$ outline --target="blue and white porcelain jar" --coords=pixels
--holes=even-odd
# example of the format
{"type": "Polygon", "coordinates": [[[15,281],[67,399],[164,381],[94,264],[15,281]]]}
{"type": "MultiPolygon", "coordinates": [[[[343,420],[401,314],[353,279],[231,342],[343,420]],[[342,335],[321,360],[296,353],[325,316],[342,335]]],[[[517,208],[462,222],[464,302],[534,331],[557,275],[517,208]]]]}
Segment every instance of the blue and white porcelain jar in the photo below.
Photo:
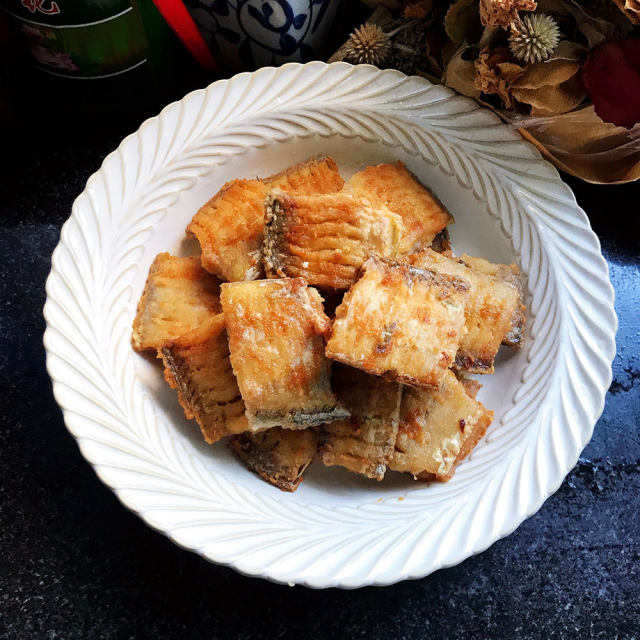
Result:
{"type": "Polygon", "coordinates": [[[216,58],[231,70],[252,69],[269,65],[279,65],[289,61],[304,62],[321,57],[325,54],[325,46],[340,0],[186,0],[186,4],[216,58]]]}

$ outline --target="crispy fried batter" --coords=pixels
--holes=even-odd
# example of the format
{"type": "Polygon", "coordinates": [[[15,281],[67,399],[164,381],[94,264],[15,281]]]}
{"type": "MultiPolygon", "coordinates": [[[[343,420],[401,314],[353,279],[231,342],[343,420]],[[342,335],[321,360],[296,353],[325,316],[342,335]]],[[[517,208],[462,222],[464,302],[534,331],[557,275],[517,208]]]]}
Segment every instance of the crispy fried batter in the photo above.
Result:
{"type": "Polygon", "coordinates": [[[362,277],[346,294],[341,305],[337,309],[331,335],[326,348],[326,356],[373,374],[417,386],[437,386],[443,374],[453,362],[464,330],[464,309],[467,296],[467,284],[453,277],[405,265],[370,259],[364,264],[362,277]]]}
{"type": "Polygon", "coordinates": [[[329,330],[329,318],[324,314],[321,297],[315,289],[307,287],[304,280],[297,278],[222,284],[221,299],[228,329],[231,361],[246,408],[250,429],[255,431],[274,426],[298,429],[346,418],[350,415],[338,403],[330,388],[327,362],[325,358],[323,337],[329,330]]]}
{"type": "Polygon", "coordinates": [[[524,340],[524,332],[526,321],[526,307],[523,302],[523,289],[522,278],[518,267],[514,264],[508,265],[504,264],[492,263],[484,259],[463,254],[458,258],[474,269],[487,275],[496,278],[498,281],[513,285],[517,289],[519,296],[518,303],[515,308],[512,316],[510,329],[503,339],[502,344],[513,347],[522,347],[524,340]]]}
{"type": "Polygon", "coordinates": [[[390,469],[412,473],[416,477],[446,481],[452,477],[457,464],[469,454],[485,433],[493,418],[493,412],[488,410],[468,393],[464,384],[459,381],[451,371],[447,371],[438,390],[404,388],[400,412],[400,420],[394,454],[388,465],[390,469]]]}
{"type": "Polygon", "coordinates": [[[391,164],[381,164],[377,166],[370,166],[352,176],[344,188],[355,194],[368,199],[374,206],[385,205],[393,212],[401,216],[404,222],[405,230],[400,248],[401,253],[408,253],[430,245],[436,235],[454,220],[451,215],[437,198],[409,172],[402,162],[391,164]]]}
{"type": "Polygon", "coordinates": [[[245,463],[249,469],[266,481],[285,491],[294,492],[302,480],[302,474],[312,461],[316,455],[318,443],[318,432],[313,429],[305,429],[296,431],[275,427],[258,433],[237,435],[231,438],[228,445],[245,463]]]}
{"type": "Polygon", "coordinates": [[[226,435],[243,431],[248,428],[244,407],[236,381],[231,368],[225,324],[224,315],[220,313],[212,317],[197,328],[164,345],[159,353],[164,363],[165,378],[172,388],[178,389],[179,400],[188,419],[195,418],[199,425],[205,440],[211,444],[226,435]]]}
{"type": "Polygon", "coordinates": [[[166,253],[159,253],[150,267],[144,290],[138,304],[136,316],[133,323],[132,344],[137,351],[159,349],[167,340],[171,340],[197,327],[214,313],[220,312],[219,293],[219,282],[201,267],[199,257],[176,257],[166,253]]]}
{"type": "Polygon", "coordinates": [[[267,198],[265,210],[265,233],[263,256],[265,271],[268,277],[303,277],[312,285],[324,288],[340,290],[348,289],[357,278],[358,271],[367,258],[373,255],[383,257],[395,257],[403,232],[403,220],[384,206],[373,207],[365,200],[346,193],[300,196],[275,191],[267,198]]]}
{"type": "Polygon", "coordinates": [[[328,466],[337,465],[343,466],[350,470],[381,481],[386,471],[386,465],[393,453],[397,433],[401,385],[365,373],[357,369],[336,363],[332,372],[332,385],[338,398],[351,413],[351,419],[338,421],[324,427],[321,454],[324,464],[328,466]]]}
{"type": "Polygon", "coordinates": [[[469,286],[469,296],[465,310],[465,324],[467,331],[461,340],[455,361],[455,367],[474,373],[493,373],[493,362],[501,343],[510,330],[514,314],[520,307],[520,295],[516,287],[509,283],[470,267],[462,258],[450,258],[429,249],[408,256],[409,264],[459,278],[467,282],[469,286]]]}
{"type": "Polygon", "coordinates": [[[267,186],[259,180],[246,180],[242,179],[226,183],[218,193],[198,211],[186,229],[188,235],[198,238],[202,251],[202,264],[205,269],[228,281],[251,280],[261,276],[260,254],[263,232],[263,202],[267,192],[267,186]]]}
{"type": "Polygon", "coordinates": [[[204,268],[228,281],[254,280],[260,277],[262,272],[260,257],[263,235],[264,200],[269,190],[275,188],[282,188],[294,193],[326,193],[340,190],[344,184],[334,160],[326,156],[318,156],[263,180],[235,180],[225,184],[221,190],[198,211],[187,228],[187,235],[197,237],[202,249],[202,264],[204,268]]]}
{"type": "Polygon", "coordinates": [[[345,183],[339,172],[337,165],[330,156],[320,155],[288,168],[263,180],[270,189],[278,189],[298,195],[308,195],[338,192],[342,189],[345,183]]]}

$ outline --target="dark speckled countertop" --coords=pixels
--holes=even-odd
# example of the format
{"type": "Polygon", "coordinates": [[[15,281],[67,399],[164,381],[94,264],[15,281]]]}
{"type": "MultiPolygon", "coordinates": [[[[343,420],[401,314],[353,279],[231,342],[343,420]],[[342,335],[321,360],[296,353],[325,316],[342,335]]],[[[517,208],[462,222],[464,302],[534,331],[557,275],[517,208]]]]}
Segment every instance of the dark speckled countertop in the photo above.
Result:
{"type": "Polygon", "coordinates": [[[568,179],[599,237],[615,289],[619,328],[612,384],[592,440],[559,491],[511,535],[464,563],[422,579],[383,588],[317,591],[276,585],[215,566],[179,548],[131,514],[97,478],[66,429],[51,392],[42,343],[44,286],[60,230],[85,182],[122,137],[137,128],[141,115],[112,120],[103,118],[88,124],[75,119],[52,130],[21,120],[3,139],[5,164],[0,181],[0,382],[0,639],[204,638],[241,640],[247,638],[361,638],[365,639],[482,638],[640,638],[640,231],[637,218],[625,219],[624,213],[638,215],[640,185],[596,187],[568,179]]]}

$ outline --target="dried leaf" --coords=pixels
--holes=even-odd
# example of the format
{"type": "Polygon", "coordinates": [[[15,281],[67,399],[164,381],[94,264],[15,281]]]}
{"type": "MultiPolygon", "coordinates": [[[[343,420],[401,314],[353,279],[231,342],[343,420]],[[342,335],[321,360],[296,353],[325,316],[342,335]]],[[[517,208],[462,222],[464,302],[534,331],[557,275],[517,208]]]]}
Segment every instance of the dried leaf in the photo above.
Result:
{"type": "Polygon", "coordinates": [[[390,11],[386,6],[380,5],[375,9],[369,17],[366,22],[368,23],[375,24],[381,27],[386,30],[392,26],[395,20],[394,17],[390,11]]]}
{"type": "Polygon", "coordinates": [[[636,0],[613,0],[618,7],[623,13],[632,23],[637,25],[640,24],[640,1],[636,0]]]}
{"type": "Polygon", "coordinates": [[[550,65],[543,62],[530,65],[520,77],[516,79],[512,85],[513,88],[530,90],[534,91],[549,86],[556,86],[565,82],[576,75],[580,68],[579,63],[573,61],[561,60],[554,60],[550,65]]]}
{"type": "Polygon", "coordinates": [[[474,98],[479,98],[481,92],[474,84],[476,73],[474,59],[465,59],[463,55],[473,49],[472,47],[460,47],[451,58],[446,68],[442,81],[445,85],[453,89],[463,95],[474,98]]]}
{"type": "Polygon", "coordinates": [[[551,116],[566,113],[578,107],[584,99],[585,95],[584,89],[577,75],[562,83],[554,85],[548,85],[535,89],[525,89],[511,88],[511,94],[516,100],[531,107],[531,116],[551,116]]]}
{"type": "Polygon", "coordinates": [[[537,7],[536,12],[548,14],[557,17],[565,17],[570,16],[570,14],[566,7],[566,3],[562,0],[537,0],[537,7]]]}
{"type": "Polygon", "coordinates": [[[591,15],[579,4],[573,0],[565,3],[566,8],[575,19],[578,29],[586,37],[589,48],[591,48],[614,37],[615,29],[613,23],[599,16],[591,15]]]}
{"type": "Polygon", "coordinates": [[[477,42],[480,38],[483,31],[479,16],[478,5],[478,0],[455,0],[451,5],[445,16],[444,23],[445,30],[450,39],[458,45],[466,42],[470,44],[477,42]]]}
{"type": "Polygon", "coordinates": [[[522,75],[512,85],[521,89],[537,89],[549,85],[557,85],[568,80],[580,70],[580,57],[585,53],[585,48],[575,43],[563,41],[558,46],[552,57],[546,61],[528,65],[522,75]]]}
{"type": "Polygon", "coordinates": [[[498,27],[485,26],[482,36],[477,44],[480,49],[491,46],[504,34],[503,30],[498,27]]]}
{"type": "Polygon", "coordinates": [[[522,74],[511,83],[511,95],[519,102],[530,106],[532,116],[547,116],[565,113],[577,107],[584,100],[585,94],[579,75],[580,66],[579,59],[585,49],[579,45],[565,41],[559,44],[553,57],[546,61],[532,64],[527,66],[522,74]]]}
{"type": "Polygon", "coordinates": [[[449,42],[445,43],[443,47],[441,52],[442,62],[445,67],[448,65],[454,55],[455,55],[459,48],[455,43],[449,41],[449,42]]]}
{"type": "Polygon", "coordinates": [[[431,13],[433,6],[433,0],[419,0],[416,2],[409,2],[405,7],[403,13],[403,17],[408,20],[414,19],[421,20],[427,17],[431,13]]]}
{"type": "Polygon", "coordinates": [[[603,122],[595,113],[593,106],[587,106],[562,115],[549,118],[512,117],[508,114],[501,114],[508,121],[520,128],[520,133],[540,150],[542,154],[560,169],[589,182],[608,184],[622,183],[640,179],[640,124],[630,130],[603,122]]]}
{"type": "Polygon", "coordinates": [[[428,63],[428,70],[441,76],[443,68],[439,60],[443,44],[443,38],[439,32],[435,31],[427,31],[424,43],[425,53],[425,57],[428,63]]]}
{"type": "Polygon", "coordinates": [[[440,84],[442,80],[438,77],[433,75],[427,72],[421,71],[420,69],[416,69],[414,75],[425,78],[426,79],[433,84],[440,84]]]}

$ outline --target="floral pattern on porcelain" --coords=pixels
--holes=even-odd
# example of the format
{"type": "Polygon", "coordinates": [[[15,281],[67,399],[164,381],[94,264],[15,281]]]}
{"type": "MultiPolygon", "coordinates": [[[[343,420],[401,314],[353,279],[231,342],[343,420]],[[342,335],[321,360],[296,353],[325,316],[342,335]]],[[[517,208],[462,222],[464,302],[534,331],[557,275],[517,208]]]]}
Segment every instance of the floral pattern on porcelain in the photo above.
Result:
{"type": "Polygon", "coordinates": [[[186,4],[190,10],[213,54],[231,69],[247,68],[251,69],[266,65],[277,65],[290,61],[306,62],[320,56],[337,9],[338,0],[187,0],[186,4]]]}

